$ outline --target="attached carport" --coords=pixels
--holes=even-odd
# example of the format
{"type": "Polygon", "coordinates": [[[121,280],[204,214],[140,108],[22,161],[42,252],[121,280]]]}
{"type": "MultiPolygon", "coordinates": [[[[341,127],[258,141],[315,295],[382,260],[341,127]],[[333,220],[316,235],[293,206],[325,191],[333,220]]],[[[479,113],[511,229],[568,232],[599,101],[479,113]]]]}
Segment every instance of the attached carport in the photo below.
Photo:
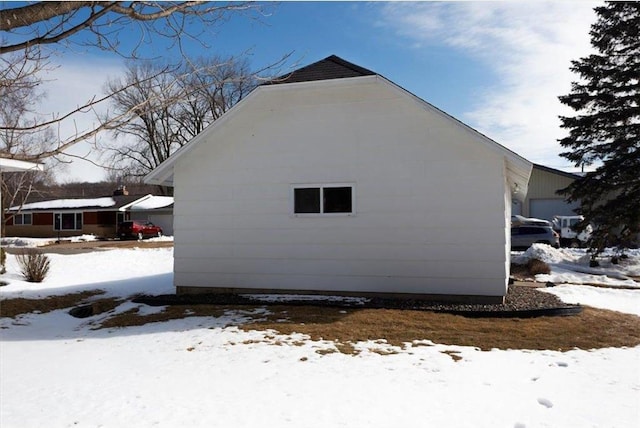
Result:
{"type": "Polygon", "coordinates": [[[162,228],[164,235],[173,236],[173,205],[174,201],[173,197],[165,196],[151,196],[150,196],[127,207],[126,209],[130,214],[130,220],[136,220],[149,221],[162,228]]]}

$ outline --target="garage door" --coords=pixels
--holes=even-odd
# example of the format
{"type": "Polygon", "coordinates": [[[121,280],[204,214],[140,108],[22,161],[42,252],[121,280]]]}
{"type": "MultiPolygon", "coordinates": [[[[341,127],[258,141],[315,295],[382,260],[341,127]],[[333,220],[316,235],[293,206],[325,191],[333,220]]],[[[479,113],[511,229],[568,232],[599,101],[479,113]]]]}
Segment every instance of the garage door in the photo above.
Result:
{"type": "Polygon", "coordinates": [[[548,220],[552,220],[555,215],[575,215],[574,209],[580,206],[576,203],[568,203],[562,199],[533,199],[529,201],[529,217],[538,218],[548,220]]]}
{"type": "Polygon", "coordinates": [[[156,214],[147,216],[149,220],[156,225],[160,226],[163,230],[164,235],[173,236],[173,215],[166,215],[156,214]]]}

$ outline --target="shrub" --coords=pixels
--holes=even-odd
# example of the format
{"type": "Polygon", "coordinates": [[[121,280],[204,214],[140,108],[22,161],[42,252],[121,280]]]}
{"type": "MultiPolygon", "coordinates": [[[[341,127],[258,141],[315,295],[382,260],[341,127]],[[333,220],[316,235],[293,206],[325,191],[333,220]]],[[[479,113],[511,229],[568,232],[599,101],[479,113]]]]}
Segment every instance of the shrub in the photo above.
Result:
{"type": "Polygon", "coordinates": [[[20,267],[21,273],[28,282],[42,282],[49,271],[50,265],[50,261],[47,256],[33,249],[29,249],[20,254],[16,254],[16,259],[20,267]]]}
{"type": "Polygon", "coordinates": [[[538,274],[548,274],[552,271],[547,263],[539,259],[535,258],[531,258],[523,264],[511,263],[510,268],[510,275],[515,279],[524,280],[528,280],[533,279],[538,274]]]}
{"type": "Polygon", "coordinates": [[[551,271],[549,265],[545,262],[535,258],[531,258],[527,263],[527,268],[529,273],[533,276],[540,274],[549,274],[551,271]]]}
{"type": "Polygon", "coordinates": [[[510,270],[510,274],[517,279],[523,279],[529,276],[528,274],[528,270],[526,266],[526,265],[521,264],[511,263],[510,270]]]}

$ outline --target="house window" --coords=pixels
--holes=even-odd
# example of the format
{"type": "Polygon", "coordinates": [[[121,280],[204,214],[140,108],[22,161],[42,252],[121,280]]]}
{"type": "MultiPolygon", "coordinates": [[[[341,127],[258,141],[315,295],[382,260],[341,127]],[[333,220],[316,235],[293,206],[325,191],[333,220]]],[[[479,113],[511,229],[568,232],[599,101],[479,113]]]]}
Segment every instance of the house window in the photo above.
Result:
{"type": "Polygon", "coordinates": [[[321,195],[320,188],[294,188],[294,214],[315,213],[321,213],[320,205],[321,195]]]}
{"type": "Polygon", "coordinates": [[[353,201],[354,185],[336,184],[330,185],[297,185],[293,186],[293,215],[316,214],[354,214],[354,205],[353,201]]]}
{"type": "Polygon", "coordinates": [[[32,223],[32,214],[28,213],[22,213],[20,214],[15,214],[13,220],[13,224],[16,225],[31,225],[32,223]]]}
{"type": "Polygon", "coordinates": [[[72,213],[55,213],[54,218],[54,230],[62,231],[69,230],[82,230],[83,221],[81,212],[74,212],[72,213]]]}

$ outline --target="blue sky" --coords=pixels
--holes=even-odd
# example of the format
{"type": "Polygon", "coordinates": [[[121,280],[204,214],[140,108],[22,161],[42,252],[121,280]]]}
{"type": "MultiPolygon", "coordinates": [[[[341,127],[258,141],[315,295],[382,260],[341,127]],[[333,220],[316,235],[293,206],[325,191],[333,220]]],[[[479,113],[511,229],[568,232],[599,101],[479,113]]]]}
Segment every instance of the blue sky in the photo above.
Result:
{"type": "MultiPolygon", "coordinates": [[[[511,1],[507,2],[290,2],[264,4],[264,15],[241,14],[213,28],[206,28],[198,35],[200,42],[192,41],[184,44],[191,55],[247,55],[253,68],[259,69],[290,53],[289,67],[303,66],[334,54],[378,73],[532,161],[570,171],[573,167],[557,155],[562,150],[556,141],[566,133],[559,126],[558,114],[572,115],[556,98],[569,92],[571,81],[578,78],[569,71],[570,61],[587,55],[590,49],[588,31],[595,18],[592,8],[599,3],[576,1],[571,2],[511,1]]],[[[98,93],[107,77],[115,77],[122,68],[122,59],[92,51],[73,50],[59,57],[60,67],[52,76],[55,80],[49,90],[49,108],[54,110],[66,102],[76,105],[98,93]]],[[[101,172],[87,163],[74,162],[67,170],[65,178],[101,180],[101,172]]],[[[179,56],[177,50],[170,50],[158,39],[145,48],[148,55],[179,56]]],[[[87,154],[91,150],[84,145],[73,150],[77,154],[87,154]]],[[[133,37],[138,41],[140,33],[120,34],[123,40],[133,37]]]]}
{"type": "MultiPolygon", "coordinates": [[[[359,65],[369,68],[422,97],[423,95],[442,109],[461,111],[458,107],[469,102],[456,94],[472,94],[476,90],[493,83],[497,78],[488,66],[459,49],[453,49],[434,39],[417,49],[415,40],[399,34],[394,21],[385,19],[394,5],[380,2],[285,2],[281,3],[264,3],[262,13],[245,13],[234,16],[230,21],[212,29],[199,30],[199,41],[186,41],[185,46],[188,53],[195,56],[211,54],[230,55],[247,55],[255,69],[260,69],[276,61],[284,55],[292,53],[286,65],[290,68],[300,67],[334,54],[359,65]]],[[[167,56],[166,44],[156,40],[145,52],[151,56],[167,56]]],[[[174,49],[175,58],[180,59],[179,53],[174,49]]],[[[408,14],[412,8],[415,4],[409,6],[408,14]]]]}
{"type": "Polygon", "coordinates": [[[371,69],[415,93],[429,98],[445,110],[456,108],[464,100],[451,94],[451,89],[458,93],[471,92],[480,85],[488,84],[495,78],[487,66],[456,49],[451,49],[434,41],[427,49],[416,49],[412,39],[398,35],[393,23],[385,21],[386,10],[390,5],[367,2],[288,2],[272,9],[270,16],[264,18],[262,23],[249,23],[250,31],[246,27],[247,19],[238,19],[228,28],[233,30],[219,35],[221,43],[233,46],[231,53],[250,49],[256,64],[263,65],[268,64],[285,53],[292,52],[293,62],[303,65],[334,54],[352,62],[371,69]]]}

